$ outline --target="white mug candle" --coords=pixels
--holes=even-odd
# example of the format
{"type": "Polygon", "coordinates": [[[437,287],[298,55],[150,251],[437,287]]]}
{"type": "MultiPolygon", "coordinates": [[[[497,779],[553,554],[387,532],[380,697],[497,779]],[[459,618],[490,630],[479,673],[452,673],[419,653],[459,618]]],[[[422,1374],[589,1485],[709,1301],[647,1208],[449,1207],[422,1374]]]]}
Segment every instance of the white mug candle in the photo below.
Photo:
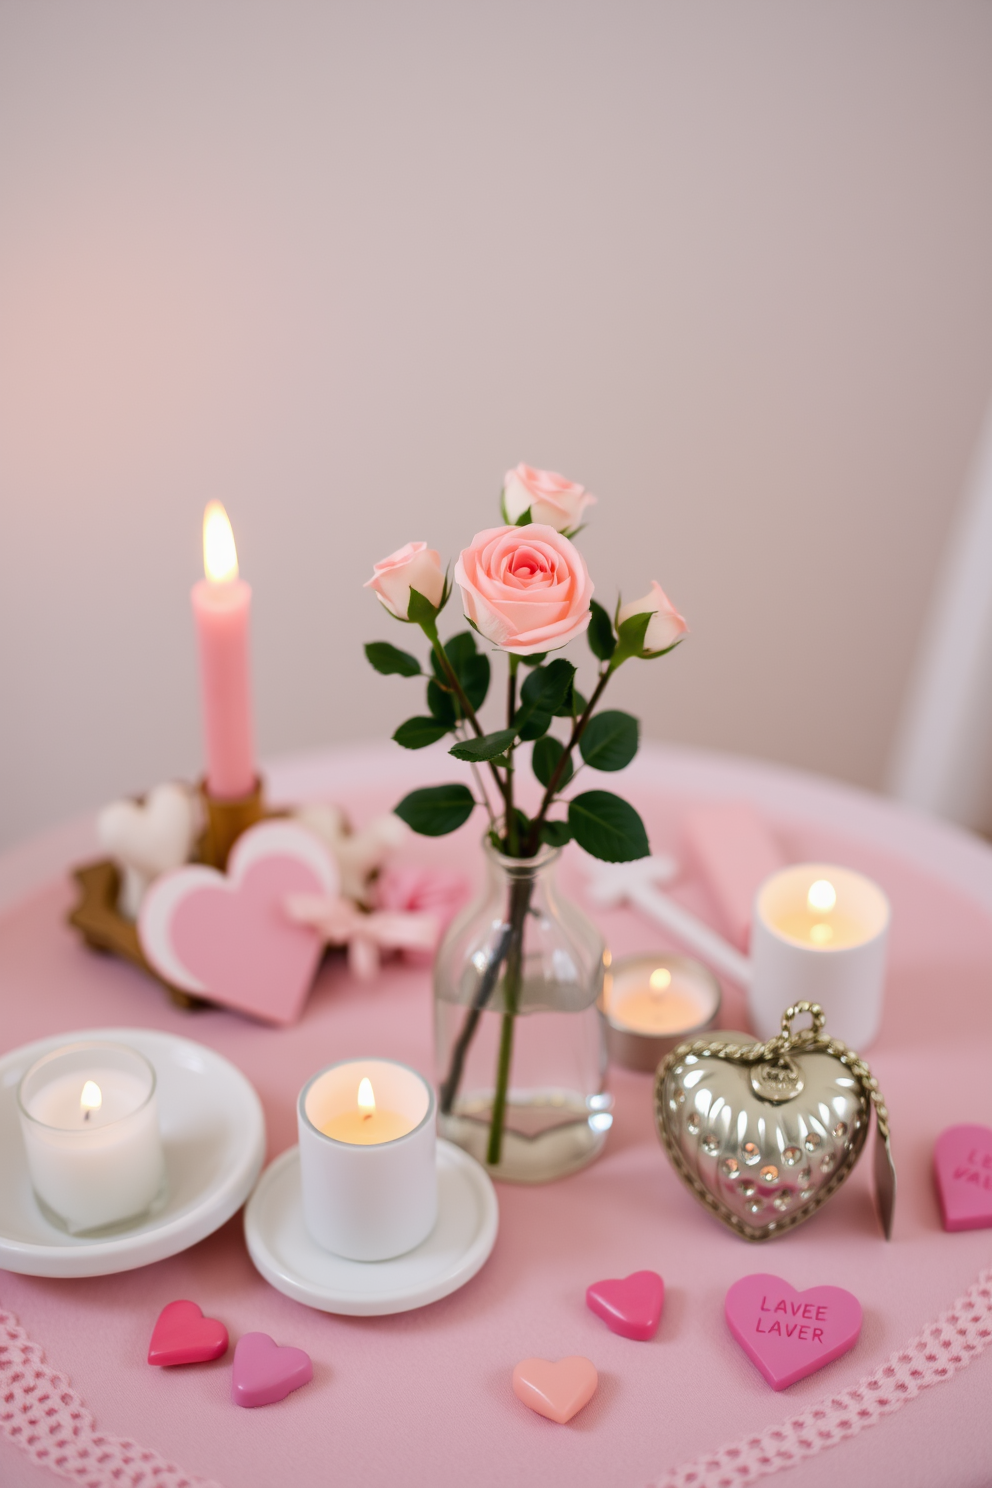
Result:
{"type": "Polygon", "coordinates": [[[308,1232],[318,1245],[338,1255],[357,1261],[380,1261],[411,1251],[431,1233],[437,1218],[437,1181],[435,1143],[435,1101],[432,1086],[417,1072],[398,1062],[380,1059],[361,1059],[335,1064],[312,1077],[299,1094],[298,1119],[303,1211],[308,1232]]]}
{"type": "Polygon", "coordinates": [[[81,1042],[45,1055],[26,1072],[18,1091],[19,1117],[33,1189],[43,1208],[73,1234],[89,1232],[137,1218],[146,1213],[164,1186],[165,1168],[157,1114],[155,1069],[135,1050],[109,1043],[81,1042]]]}
{"type": "Polygon", "coordinates": [[[604,979],[603,1007],[607,1020],[607,1042],[610,1060],[627,1068],[653,1071],[664,1056],[678,1044],[712,1026],[719,1012],[721,1000],[720,986],[710,971],[692,958],[670,953],[626,957],[609,966],[604,979]]]}
{"type": "Polygon", "coordinates": [[[863,874],[833,865],[815,863],[792,866],[769,877],[756,895],[751,944],[753,973],[748,1002],[756,1033],[765,1040],[780,1032],[782,1013],[800,999],[819,1003],[825,1011],[827,1032],[857,1050],[867,1048],[878,1033],[882,1012],[890,907],[884,892],[863,874]]]}

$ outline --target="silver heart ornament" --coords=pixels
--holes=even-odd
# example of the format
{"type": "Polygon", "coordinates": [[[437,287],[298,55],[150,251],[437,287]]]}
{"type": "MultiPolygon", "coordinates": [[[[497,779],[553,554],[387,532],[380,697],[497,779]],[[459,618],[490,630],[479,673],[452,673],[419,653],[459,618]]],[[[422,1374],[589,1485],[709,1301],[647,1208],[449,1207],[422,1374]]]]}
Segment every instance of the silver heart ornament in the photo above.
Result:
{"type": "Polygon", "coordinates": [[[891,1154],[887,1110],[870,1069],[852,1049],[824,1035],[824,1016],[819,1005],[802,1001],[784,1012],[781,1034],[763,1044],[739,1033],[721,1032],[679,1045],[658,1068],[655,1084],[655,1117],[659,1137],[677,1173],[697,1199],[735,1233],[753,1242],[775,1238],[810,1218],[839,1188],[853,1170],[868,1137],[872,1108],[876,1116],[875,1190],[883,1232],[891,1237],[895,1195],[895,1172],[891,1154]],[[812,1025],[792,1033],[792,1021],[805,1012],[811,1016],[812,1025]]]}

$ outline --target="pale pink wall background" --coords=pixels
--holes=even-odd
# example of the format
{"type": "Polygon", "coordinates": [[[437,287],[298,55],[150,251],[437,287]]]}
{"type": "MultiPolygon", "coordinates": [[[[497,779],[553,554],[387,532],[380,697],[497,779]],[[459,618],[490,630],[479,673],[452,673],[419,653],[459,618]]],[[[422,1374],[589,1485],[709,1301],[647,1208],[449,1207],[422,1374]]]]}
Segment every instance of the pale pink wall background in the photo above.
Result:
{"type": "Polygon", "coordinates": [[[255,598],[257,724],[264,753],[383,733],[418,706],[399,680],[375,682],[359,646],[377,635],[401,642],[360,586],[373,559],[419,535],[448,553],[493,520],[501,472],[520,458],[562,469],[602,497],[583,543],[603,595],[637,595],[656,576],[692,620],[692,640],[670,660],[621,680],[616,696],[642,713],[648,734],[786,760],[870,785],[879,785],[936,562],[992,384],[992,6],[972,3],[628,3],[399,3],[5,0],[0,7],[0,841],[12,841],[65,815],[201,764],[188,588],[199,572],[199,514],[212,495],[227,503],[255,598]]]}

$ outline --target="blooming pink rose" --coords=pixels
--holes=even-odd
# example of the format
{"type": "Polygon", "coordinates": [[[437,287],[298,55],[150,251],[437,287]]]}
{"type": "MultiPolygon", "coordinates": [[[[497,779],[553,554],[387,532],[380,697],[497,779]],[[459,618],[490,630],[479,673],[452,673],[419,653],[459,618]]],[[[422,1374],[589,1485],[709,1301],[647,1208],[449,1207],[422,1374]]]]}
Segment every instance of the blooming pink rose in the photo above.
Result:
{"type": "Polygon", "coordinates": [[[652,618],[648,624],[644,641],[644,650],[648,652],[658,652],[673,646],[688,630],[688,624],[671,603],[658,583],[652,580],[651,590],[642,598],[621,607],[618,616],[618,625],[637,614],[652,612],[652,618]]]}
{"type": "Polygon", "coordinates": [[[585,507],[595,503],[596,497],[589,493],[580,485],[570,481],[556,472],[540,470],[521,464],[505,475],[503,495],[504,516],[509,523],[516,523],[529,508],[532,522],[550,526],[559,532],[574,529],[580,525],[585,507]]]}
{"type": "Polygon", "coordinates": [[[459,556],[454,576],[461,589],[464,612],[485,637],[510,654],[527,655],[560,648],[585,631],[590,621],[590,601],[594,588],[585,561],[573,544],[549,525],[533,524],[522,527],[510,526],[482,531],[459,556]]]}
{"type": "Polygon", "coordinates": [[[425,542],[411,542],[374,565],[373,577],[363,586],[373,589],[385,607],[398,618],[407,619],[411,586],[426,597],[436,608],[440,603],[444,588],[444,577],[438,552],[427,548],[425,542]]]}

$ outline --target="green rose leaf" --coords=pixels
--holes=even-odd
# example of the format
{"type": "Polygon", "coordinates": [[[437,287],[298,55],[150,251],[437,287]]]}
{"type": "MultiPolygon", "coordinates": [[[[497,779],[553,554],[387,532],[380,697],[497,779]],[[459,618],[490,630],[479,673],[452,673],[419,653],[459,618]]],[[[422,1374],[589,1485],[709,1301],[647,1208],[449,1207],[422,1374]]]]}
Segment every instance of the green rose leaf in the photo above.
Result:
{"type": "Polygon", "coordinates": [[[550,820],[542,823],[540,835],[542,842],[553,847],[562,847],[570,841],[572,836],[571,828],[567,822],[558,820],[550,820]]]}
{"type": "Polygon", "coordinates": [[[430,634],[435,629],[437,617],[440,611],[441,606],[435,606],[422,594],[411,586],[409,597],[407,616],[410,621],[419,625],[430,634]]]}
{"type": "Polygon", "coordinates": [[[612,656],[617,644],[612,625],[606,610],[593,599],[590,604],[591,620],[587,632],[587,638],[590,648],[599,660],[608,661],[612,656]]]}
{"type": "Polygon", "coordinates": [[[603,771],[614,771],[622,769],[633,759],[638,749],[639,735],[639,722],[632,715],[616,710],[606,710],[591,718],[585,728],[579,742],[579,748],[584,762],[595,769],[603,771]]]}
{"type": "Polygon", "coordinates": [[[378,672],[385,675],[396,674],[407,677],[418,676],[421,671],[420,664],[415,657],[385,642],[367,643],[364,648],[367,659],[378,672]]]}
{"type": "Polygon", "coordinates": [[[463,825],[477,804],[470,790],[464,784],[449,784],[416,790],[410,793],[394,808],[394,812],[418,834],[435,837],[448,834],[463,825]]]}
{"type": "MultiPolygon", "coordinates": [[[[557,739],[550,735],[546,735],[536,741],[532,754],[532,768],[536,777],[544,787],[548,787],[554,772],[564,752],[564,745],[557,739]]],[[[572,776],[573,770],[571,759],[569,759],[559,780],[559,784],[562,788],[572,776]]]]}
{"type": "Polygon", "coordinates": [[[446,730],[454,727],[458,719],[454,696],[432,680],[427,683],[427,703],[431,713],[438,722],[444,724],[446,730]]]}
{"type": "Polygon", "coordinates": [[[577,718],[583,713],[587,704],[586,698],[575,688],[574,683],[570,686],[563,703],[556,711],[555,716],[560,717],[577,718]]]}
{"type": "Polygon", "coordinates": [[[569,801],[568,822],[573,837],[584,850],[599,859],[612,862],[632,861],[649,855],[650,849],[646,832],[640,816],[628,803],[612,793],[603,791],[588,791],[569,801]]]}
{"type": "MultiPolygon", "coordinates": [[[[473,632],[469,630],[454,636],[444,644],[446,654],[472,708],[477,711],[482,705],[489,689],[491,670],[488,656],[478,653],[473,632]]],[[[431,661],[438,682],[448,685],[448,680],[435,653],[431,652],[431,661]]]]}
{"type": "Polygon", "coordinates": [[[484,736],[458,742],[449,750],[450,754],[459,759],[475,762],[488,761],[504,754],[516,737],[516,730],[511,728],[494,732],[484,736]]]}
{"type": "Polygon", "coordinates": [[[523,726],[517,725],[517,730],[522,741],[538,740],[547,733],[552,721],[552,714],[545,711],[534,711],[526,714],[526,721],[523,726]]]}
{"type": "Polygon", "coordinates": [[[525,667],[532,668],[542,665],[546,659],[548,652],[543,653],[534,653],[530,655],[521,656],[520,660],[525,667]]]}
{"type": "Polygon", "coordinates": [[[397,728],[392,737],[401,746],[408,749],[420,749],[438,741],[449,732],[449,726],[432,718],[418,716],[407,720],[397,728]]]}

